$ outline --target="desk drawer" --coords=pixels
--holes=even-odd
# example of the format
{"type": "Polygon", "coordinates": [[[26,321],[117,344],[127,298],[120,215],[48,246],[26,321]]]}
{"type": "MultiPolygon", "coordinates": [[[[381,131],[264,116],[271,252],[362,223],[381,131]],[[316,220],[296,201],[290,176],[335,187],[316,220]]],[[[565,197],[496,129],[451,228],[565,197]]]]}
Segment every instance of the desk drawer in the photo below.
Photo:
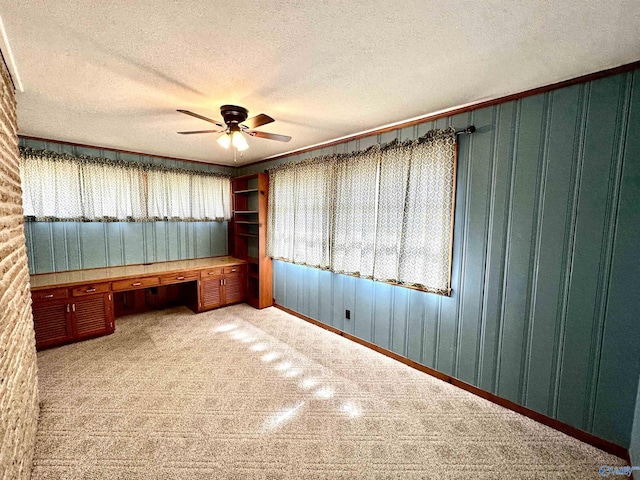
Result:
{"type": "Polygon", "coordinates": [[[69,296],[67,288],[52,288],[50,289],[35,291],[31,293],[33,301],[43,301],[59,299],[66,298],[69,296]]]}
{"type": "Polygon", "coordinates": [[[194,272],[179,272],[170,274],[162,275],[160,278],[160,284],[172,284],[191,281],[197,280],[199,277],[198,271],[194,272]]]}
{"type": "Polygon", "coordinates": [[[223,273],[223,267],[215,267],[217,268],[212,268],[204,270],[201,271],[201,277],[203,280],[209,278],[210,278],[215,275],[221,276],[223,273]]]}
{"type": "Polygon", "coordinates": [[[231,274],[236,273],[238,274],[243,271],[243,266],[241,265],[233,265],[235,266],[230,266],[224,267],[224,273],[227,274],[231,274]]]}
{"type": "Polygon", "coordinates": [[[97,293],[104,293],[109,291],[109,283],[101,283],[99,284],[89,284],[75,287],[71,289],[71,295],[74,297],[94,294],[97,293]]]}
{"type": "Polygon", "coordinates": [[[145,277],[143,278],[134,278],[126,280],[117,281],[112,283],[112,291],[121,291],[138,289],[153,286],[159,285],[160,281],[159,277],[145,277]]]}

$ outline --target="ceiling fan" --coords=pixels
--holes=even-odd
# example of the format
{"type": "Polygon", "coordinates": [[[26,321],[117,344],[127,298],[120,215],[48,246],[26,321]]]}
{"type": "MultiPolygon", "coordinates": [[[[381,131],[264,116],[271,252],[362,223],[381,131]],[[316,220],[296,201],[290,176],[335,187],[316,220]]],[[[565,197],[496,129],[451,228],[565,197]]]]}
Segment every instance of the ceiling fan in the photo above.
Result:
{"type": "Polygon", "coordinates": [[[227,150],[231,144],[239,151],[246,150],[249,146],[246,140],[242,134],[246,134],[251,136],[284,142],[292,140],[290,136],[281,135],[253,130],[258,127],[274,122],[275,120],[269,116],[264,114],[260,114],[247,119],[248,114],[248,110],[241,106],[229,105],[224,105],[220,107],[220,113],[224,120],[224,124],[204,116],[192,112],[187,110],[177,110],[177,111],[211,123],[221,128],[223,130],[207,130],[176,132],[180,134],[223,133],[216,141],[227,150]]]}

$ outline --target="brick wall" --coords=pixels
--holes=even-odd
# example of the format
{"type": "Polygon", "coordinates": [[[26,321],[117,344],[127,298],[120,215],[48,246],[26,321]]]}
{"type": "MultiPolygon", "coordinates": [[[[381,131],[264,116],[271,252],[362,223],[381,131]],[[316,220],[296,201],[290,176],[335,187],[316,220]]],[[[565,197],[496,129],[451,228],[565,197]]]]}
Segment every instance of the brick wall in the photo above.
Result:
{"type": "Polygon", "coordinates": [[[4,480],[30,479],[38,416],[37,369],[34,332],[30,302],[29,280],[23,223],[21,191],[18,161],[18,148],[15,92],[4,62],[0,57],[0,320],[0,477],[4,480]]]}

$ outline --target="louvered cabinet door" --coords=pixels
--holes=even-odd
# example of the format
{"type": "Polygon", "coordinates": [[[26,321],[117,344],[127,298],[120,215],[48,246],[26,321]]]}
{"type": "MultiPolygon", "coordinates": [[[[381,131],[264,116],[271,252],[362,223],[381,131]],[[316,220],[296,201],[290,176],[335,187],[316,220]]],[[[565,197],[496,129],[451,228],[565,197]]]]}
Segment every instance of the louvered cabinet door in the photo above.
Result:
{"type": "Polygon", "coordinates": [[[113,310],[111,294],[100,294],[76,299],[73,301],[72,306],[74,333],[78,339],[88,337],[103,335],[113,332],[113,310]]]}
{"type": "Polygon", "coordinates": [[[243,279],[244,279],[244,275],[239,273],[235,274],[226,275],[224,281],[224,300],[225,304],[237,303],[243,301],[245,296],[245,291],[243,279]]]}
{"type": "Polygon", "coordinates": [[[36,343],[36,348],[40,349],[46,347],[62,344],[71,341],[73,336],[67,302],[38,302],[34,301],[32,306],[36,343]]]}
{"type": "Polygon", "coordinates": [[[208,309],[217,307],[222,305],[221,277],[217,276],[201,280],[200,285],[201,302],[200,309],[208,309]]]}

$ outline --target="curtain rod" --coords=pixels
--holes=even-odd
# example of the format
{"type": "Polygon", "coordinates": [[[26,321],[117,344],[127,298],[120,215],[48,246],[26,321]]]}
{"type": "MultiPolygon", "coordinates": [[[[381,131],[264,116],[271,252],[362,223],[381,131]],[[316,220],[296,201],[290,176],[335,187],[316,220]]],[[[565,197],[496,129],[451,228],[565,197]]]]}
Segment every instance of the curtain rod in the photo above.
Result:
{"type": "Polygon", "coordinates": [[[476,131],[476,127],[473,125],[471,125],[461,130],[456,130],[455,134],[458,135],[468,134],[472,134],[476,131]]]}

